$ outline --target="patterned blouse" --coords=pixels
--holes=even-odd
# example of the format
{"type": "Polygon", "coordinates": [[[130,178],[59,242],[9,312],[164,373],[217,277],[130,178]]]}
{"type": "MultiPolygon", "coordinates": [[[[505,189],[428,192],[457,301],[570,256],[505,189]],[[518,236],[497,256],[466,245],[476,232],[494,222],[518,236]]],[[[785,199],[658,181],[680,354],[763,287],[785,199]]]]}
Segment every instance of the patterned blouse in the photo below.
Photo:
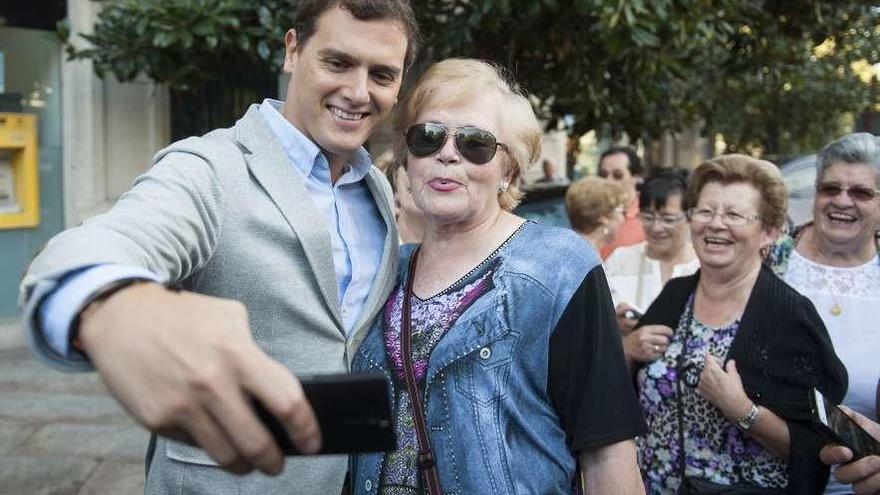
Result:
{"type": "MultiPolygon", "coordinates": [[[[386,455],[383,462],[380,484],[380,494],[385,495],[410,495],[422,493],[419,471],[416,464],[418,448],[418,443],[409,394],[406,389],[400,339],[403,290],[401,283],[387,304],[383,315],[385,332],[384,337],[386,353],[389,357],[395,384],[395,428],[398,439],[398,449],[386,455]]],[[[418,386],[422,391],[431,352],[460,316],[476,301],[493,288],[492,276],[500,260],[497,251],[467,275],[439,294],[424,300],[412,295],[411,314],[413,365],[418,386]]]]}
{"type": "Polygon", "coordinates": [[[676,493],[681,482],[680,473],[679,410],[677,397],[680,379],[681,398],[684,423],[685,475],[725,485],[744,483],[770,488],[785,488],[788,483],[787,466],[783,460],[772,455],[755,441],[747,437],[715,407],[697,393],[696,389],[705,361],[706,350],[718,357],[726,356],[739,327],[738,321],[721,328],[713,328],[689,316],[693,310],[693,295],[691,295],[667,351],[662,357],[639,370],[637,377],[639,396],[650,432],[637,440],[639,460],[648,494],[676,493]],[[681,377],[677,365],[684,346],[684,355],[681,377]],[[690,328],[685,329],[690,319],[690,328]]]}

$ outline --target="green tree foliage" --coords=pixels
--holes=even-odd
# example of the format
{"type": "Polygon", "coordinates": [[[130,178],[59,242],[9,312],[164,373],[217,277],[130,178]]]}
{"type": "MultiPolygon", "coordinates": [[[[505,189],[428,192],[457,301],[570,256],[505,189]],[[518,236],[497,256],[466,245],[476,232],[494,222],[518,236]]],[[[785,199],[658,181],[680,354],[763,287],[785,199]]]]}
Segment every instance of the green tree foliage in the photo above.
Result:
{"type": "Polygon", "coordinates": [[[868,110],[880,100],[875,90],[877,81],[863,80],[870,72],[855,73],[854,67],[880,62],[880,32],[877,9],[858,5],[834,8],[829,4],[808,12],[807,18],[792,17],[786,12],[758,12],[752,17],[753,24],[741,27],[737,37],[730,43],[724,69],[712,82],[710,91],[715,97],[715,105],[706,112],[709,128],[724,135],[730,148],[735,151],[758,147],[770,155],[788,154],[816,150],[843,131],[843,116],[868,110]]]}
{"type": "MultiPolygon", "coordinates": [[[[424,33],[425,45],[418,67],[447,56],[472,56],[493,60],[509,68],[521,84],[539,100],[538,109],[551,123],[567,115],[574,116],[575,132],[606,126],[614,132],[649,139],[703,120],[709,132],[722,132],[733,150],[759,146],[770,153],[813,148],[838,130],[841,114],[862,111],[877,98],[850,68],[853,61],[880,62],[878,20],[880,12],[868,2],[847,0],[433,0],[412,0],[424,33]],[[832,39],[835,47],[817,56],[814,47],[832,39]]],[[[283,36],[292,21],[296,0],[100,0],[105,4],[94,33],[86,37],[94,47],[71,53],[94,60],[98,73],[109,72],[126,81],[141,72],[176,89],[189,90],[235,71],[278,71],[283,57],[283,36]]]]}

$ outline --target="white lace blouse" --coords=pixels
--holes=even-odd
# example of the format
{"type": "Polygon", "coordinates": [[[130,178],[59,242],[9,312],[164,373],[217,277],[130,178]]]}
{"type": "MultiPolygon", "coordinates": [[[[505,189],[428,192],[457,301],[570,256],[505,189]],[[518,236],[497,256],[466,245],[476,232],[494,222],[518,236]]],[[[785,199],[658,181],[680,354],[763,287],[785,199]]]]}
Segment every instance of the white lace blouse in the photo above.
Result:
{"type": "MultiPolygon", "coordinates": [[[[791,255],[783,278],[786,282],[812,301],[823,320],[838,356],[845,366],[849,377],[849,385],[843,404],[872,419],[876,419],[876,396],[880,372],[880,327],[877,323],[877,311],[880,306],[880,259],[876,256],[868,263],[856,267],[838,268],[816,263],[802,256],[795,249],[791,255]]],[[[851,493],[851,489],[835,483],[832,478],[825,494],[851,493]]]]}
{"type": "MultiPolygon", "coordinates": [[[[647,241],[634,245],[617,248],[603,264],[609,284],[615,307],[622,302],[626,303],[642,312],[646,310],[663,289],[660,262],[650,258],[646,254],[647,241]]],[[[671,278],[692,275],[699,267],[699,260],[695,258],[691,261],[673,266],[671,278]]]]}

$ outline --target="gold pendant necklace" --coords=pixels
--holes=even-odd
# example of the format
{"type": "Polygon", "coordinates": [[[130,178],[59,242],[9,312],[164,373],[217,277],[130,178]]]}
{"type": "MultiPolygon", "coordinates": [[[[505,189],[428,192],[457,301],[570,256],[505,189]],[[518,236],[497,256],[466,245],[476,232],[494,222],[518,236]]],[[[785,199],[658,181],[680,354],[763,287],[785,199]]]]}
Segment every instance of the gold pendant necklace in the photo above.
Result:
{"type": "Polygon", "coordinates": [[[842,309],[839,304],[836,301],[835,303],[831,309],[830,308],[830,313],[834,316],[838,316],[842,313],[842,309]]]}

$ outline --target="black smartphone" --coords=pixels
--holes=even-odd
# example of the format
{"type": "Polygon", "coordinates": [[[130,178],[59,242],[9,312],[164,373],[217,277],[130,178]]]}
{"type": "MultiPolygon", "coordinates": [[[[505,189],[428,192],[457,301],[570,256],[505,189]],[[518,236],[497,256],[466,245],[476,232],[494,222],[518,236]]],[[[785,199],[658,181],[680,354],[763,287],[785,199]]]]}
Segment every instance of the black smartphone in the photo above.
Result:
{"type": "MultiPolygon", "coordinates": [[[[299,378],[305,394],[315,413],[322,433],[322,446],[319,454],[339,454],[390,451],[396,449],[396,438],[392,422],[390,390],[386,378],[380,374],[343,374],[339,375],[319,375],[299,378]]],[[[254,400],[255,411],[262,422],[269,429],[284,455],[302,455],[295,447],[281,423],[258,401],[254,400]]]]}
{"type": "Polygon", "coordinates": [[[813,389],[811,395],[811,403],[814,423],[816,431],[826,442],[843,445],[853,451],[853,461],[869,455],[880,455],[880,443],[853,420],[839,407],[827,401],[818,390],[813,389]]]}

